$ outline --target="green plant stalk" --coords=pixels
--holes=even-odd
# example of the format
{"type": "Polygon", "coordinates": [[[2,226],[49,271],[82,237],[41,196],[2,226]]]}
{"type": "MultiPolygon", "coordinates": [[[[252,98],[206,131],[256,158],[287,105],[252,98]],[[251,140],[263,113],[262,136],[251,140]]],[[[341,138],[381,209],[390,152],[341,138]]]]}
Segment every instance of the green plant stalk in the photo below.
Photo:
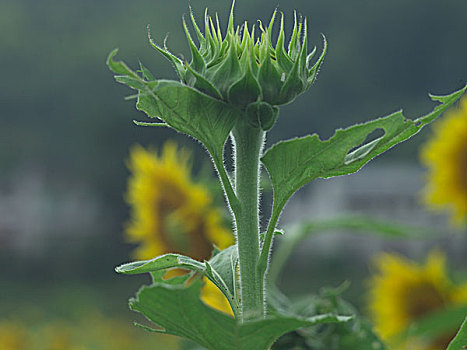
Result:
{"type": "Polygon", "coordinates": [[[232,184],[223,162],[223,160],[213,156],[213,161],[216,169],[218,173],[219,179],[225,194],[226,201],[230,208],[232,213],[235,217],[235,220],[237,214],[240,210],[240,204],[238,199],[232,186],[232,184]]]}
{"type": "Polygon", "coordinates": [[[255,128],[240,120],[232,131],[234,141],[235,157],[235,191],[240,204],[240,209],[236,216],[236,226],[238,250],[239,254],[241,299],[242,321],[263,318],[265,313],[264,300],[264,294],[262,278],[257,272],[256,267],[260,252],[259,219],[259,159],[262,152],[264,141],[264,132],[259,128],[255,128]]]}
{"type": "Polygon", "coordinates": [[[273,211],[271,215],[263,243],[258,261],[256,266],[258,275],[261,277],[261,282],[264,288],[268,270],[269,260],[270,257],[272,244],[277,223],[279,219],[280,213],[273,208],[273,211]]]}

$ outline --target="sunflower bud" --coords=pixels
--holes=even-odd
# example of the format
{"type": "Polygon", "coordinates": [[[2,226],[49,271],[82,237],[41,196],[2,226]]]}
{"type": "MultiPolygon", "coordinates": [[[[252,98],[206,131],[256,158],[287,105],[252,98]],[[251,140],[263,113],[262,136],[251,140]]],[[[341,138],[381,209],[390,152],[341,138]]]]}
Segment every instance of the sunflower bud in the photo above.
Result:
{"type": "Polygon", "coordinates": [[[190,18],[199,44],[197,46],[190,33],[184,17],[183,24],[192,56],[191,62],[184,61],[172,54],[165,45],[161,48],[150,39],[152,45],[172,62],[181,81],[185,84],[213,97],[238,106],[244,110],[250,124],[266,130],[273,126],[279,110],[276,106],[292,102],[296,97],[307,90],[314,81],[325,56],[327,45],[325,39],[322,53],[315,63],[311,63],[316,50],[307,53],[307,21],[297,20],[296,13],[293,31],[286,51],[285,46],[284,15],[281,16],[279,33],[274,46],[271,35],[278,10],[273,13],[269,25],[265,28],[259,20],[258,28],[252,26],[250,30],[247,22],[235,28],[233,18],[234,0],[230,14],[226,35],[222,34],[217,14],[215,20],[205,12],[203,35],[190,9],[190,18]]]}

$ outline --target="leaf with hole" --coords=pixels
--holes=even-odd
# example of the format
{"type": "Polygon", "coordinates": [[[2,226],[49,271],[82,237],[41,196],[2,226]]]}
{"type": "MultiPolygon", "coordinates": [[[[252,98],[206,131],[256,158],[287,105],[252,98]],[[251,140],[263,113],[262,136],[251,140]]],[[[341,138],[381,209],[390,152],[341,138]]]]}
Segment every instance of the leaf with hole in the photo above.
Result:
{"type": "Polygon", "coordinates": [[[289,198],[302,186],[317,178],[326,178],[354,173],[375,157],[383,153],[397,144],[408,139],[417,133],[426,125],[432,122],[459,98],[466,90],[467,86],[462,89],[446,96],[431,96],[432,100],[441,103],[430,113],[415,120],[406,119],[401,110],[388,116],[344,129],[338,129],[330,139],[322,141],[317,134],[280,142],[268,150],[261,159],[270,176],[274,192],[273,218],[277,218],[289,198]],[[362,144],[371,133],[382,128],[384,135],[368,143],[362,144]]]}

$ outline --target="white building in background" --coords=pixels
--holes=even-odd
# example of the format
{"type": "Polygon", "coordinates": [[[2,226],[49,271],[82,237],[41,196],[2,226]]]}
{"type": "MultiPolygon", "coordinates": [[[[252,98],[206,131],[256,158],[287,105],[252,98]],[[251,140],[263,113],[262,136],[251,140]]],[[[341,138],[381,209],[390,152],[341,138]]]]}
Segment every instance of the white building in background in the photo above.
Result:
{"type": "Polygon", "coordinates": [[[0,184],[0,253],[4,252],[13,253],[18,257],[34,259],[44,257],[50,249],[70,250],[78,242],[86,236],[93,235],[102,228],[103,214],[102,206],[97,198],[85,184],[57,184],[47,178],[45,172],[38,168],[33,167],[19,170],[8,179],[0,184]]]}
{"type": "Polygon", "coordinates": [[[298,247],[296,259],[307,259],[308,254],[328,255],[341,254],[352,255],[357,259],[367,260],[375,251],[386,250],[395,250],[421,259],[429,248],[436,246],[449,251],[452,258],[460,260],[467,255],[467,235],[453,229],[450,225],[447,215],[427,210],[422,201],[422,193],[426,171],[421,167],[407,163],[380,163],[376,162],[368,165],[355,174],[328,179],[318,179],[303,189],[290,200],[281,219],[281,226],[304,220],[320,220],[351,215],[363,215],[419,228],[426,228],[426,239],[386,239],[365,234],[350,234],[341,230],[333,233],[318,234],[308,239],[298,247]]]}

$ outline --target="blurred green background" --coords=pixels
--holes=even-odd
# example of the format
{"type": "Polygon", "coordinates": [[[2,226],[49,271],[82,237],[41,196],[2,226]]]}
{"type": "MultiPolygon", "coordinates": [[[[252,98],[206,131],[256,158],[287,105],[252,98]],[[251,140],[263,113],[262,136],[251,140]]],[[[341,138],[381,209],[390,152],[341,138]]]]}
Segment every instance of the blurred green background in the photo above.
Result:
{"type": "MultiPolygon", "coordinates": [[[[129,259],[130,246],[123,241],[122,225],[128,218],[128,209],[123,199],[128,171],[125,165],[129,147],[135,143],[159,145],[169,137],[194,149],[196,168],[208,161],[206,154],[197,143],[169,130],[137,127],[130,120],[145,117],[134,109],[134,101],[123,100],[131,91],[115,82],[105,64],[106,55],[115,47],[120,48],[119,56],[135,68],[140,60],[158,77],[175,78],[171,66],[148,45],[145,26],[150,25],[153,38],[161,44],[169,32],[168,45],[172,52],[188,54],[180,17],[188,12],[188,1],[108,0],[1,0],[0,5],[0,60],[2,71],[0,92],[0,262],[3,266],[0,281],[0,320],[14,320],[40,332],[45,322],[67,321],[71,328],[80,327],[89,314],[98,315],[99,320],[121,319],[129,322],[139,317],[127,311],[127,300],[147,278],[116,276],[113,266],[129,259]]],[[[404,109],[409,118],[434,107],[426,93],[446,94],[465,85],[467,77],[467,2],[460,0],[364,0],[290,1],[238,0],[235,13],[238,25],[244,18],[253,23],[257,18],[268,21],[275,6],[285,13],[289,32],[294,8],[309,19],[311,43],[322,49],[321,32],[329,41],[328,55],[315,85],[292,105],[283,107],[277,125],[269,134],[268,146],[280,139],[317,132],[325,139],[337,128],[404,109]]],[[[296,269],[292,261],[283,287],[292,294],[316,290],[320,283],[337,284],[346,279],[355,280],[349,298],[361,305],[362,280],[367,276],[366,260],[348,266],[343,261],[360,250],[364,239],[356,238],[337,254],[338,239],[319,246],[329,247],[307,261],[313,267],[296,269]],[[313,275],[308,284],[304,283],[303,274],[313,275]]],[[[373,176],[404,178],[405,169],[415,169],[414,178],[423,179],[417,156],[418,148],[430,134],[426,131],[410,142],[404,144],[375,162],[373,176]]],[[[213,12],[218,11],[224,24],[231,1],[192,0],[191,5],[199,19],[207,6],[213,12]]],[[[420,255],[426,245],[410,242],[412,249],[399,242],[377,242],[367,248],[368,252],[388,245],[420,255]]],[[[162,339],[149,339],[137,328],[130,335],[146,339],[134,349],[155,344],[152,348],[169,348],[162,339]]],[[[306,215],[307,196],[304,192],[297,207],[291,207],[284,220],[306,215]]],[[[441,233],[449,231],[443,218],[425,219],[401,218],[408,223],[424,225],[435,220],[441,233]]],[[[458,250],[452,254],[458,269],[465,268],[467,263],[458,250]]],[[[434,243],[449,246],[455,245],[442,238],[434,243]]],[[[82,327],[83,338],[93,332],[82,327]]],[[[422,211],[418,202],[411,205],[422,211]]]]}

